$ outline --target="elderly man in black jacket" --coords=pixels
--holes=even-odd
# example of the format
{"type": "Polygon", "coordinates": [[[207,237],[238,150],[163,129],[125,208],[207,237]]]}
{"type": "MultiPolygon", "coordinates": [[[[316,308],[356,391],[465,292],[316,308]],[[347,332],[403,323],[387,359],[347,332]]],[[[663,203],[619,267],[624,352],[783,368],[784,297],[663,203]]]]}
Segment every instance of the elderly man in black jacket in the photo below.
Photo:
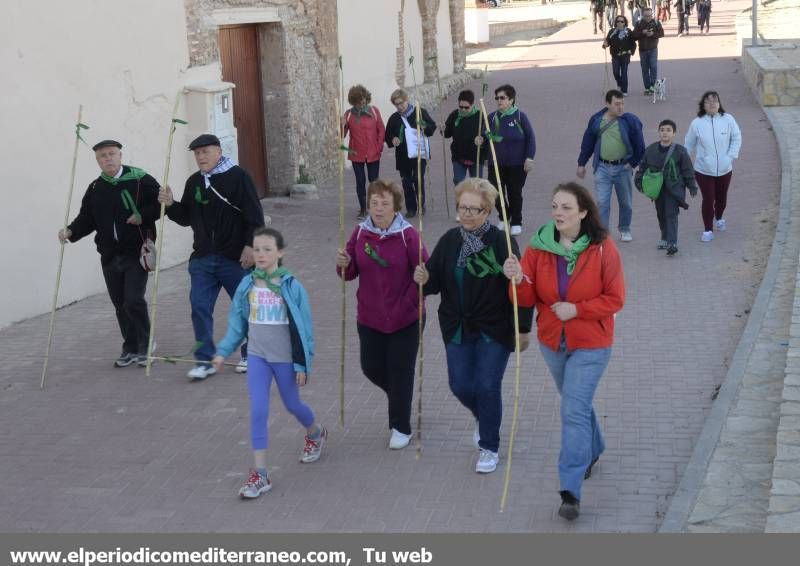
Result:
{"type": "MultiPolygon", "coordinates": [[[[192,321],[197,347],[194,353],[198,364],[188,372],[187,376],[195,381],[205,379],[217,372],[210,363],[216,351],[213,339],[213,309],[222,286],[232,299],[242,278],[253,265],[252,234],[256,228],[264,225],[263,212],[252,180],[248,173],[223,155],[219,139],[211,134],[204,134],[192,141],[189,148],[194,154],[199,170],[188,178],[180,201],[174,201],[170,187],[162,188],[157,199],[165,204],[167,216],[181,226],[191,226],[194,236],[193,250],[188,268],[191,279],[190,301],[192,310],[192,321]]],[[[242,362],[237,369],[246,371],[246,346],[242,346],[242,362]]]]}
{"type": "Polygon", "coordinates": [[[141,366],[146,366],[149,335],[149,320],[145,295],[148,276],[139,260],[141,247],[147,237],[155,239],[155,221],[159,215],[160,208],[157,202],[159,183],[143,170],[122,164],[122,144],[114,140],[104,140],[93,146],[97,162],[101,169],[101,175],[90,184],[82,200],[79,214],[66,229],[59,231],[58,237],[63,242],[75,242],[95,231],[94,239],[101,261],[104,278],[123,338],[122,353],[114,363],[114,367],[124,367],[135,363],[141,366]]]}

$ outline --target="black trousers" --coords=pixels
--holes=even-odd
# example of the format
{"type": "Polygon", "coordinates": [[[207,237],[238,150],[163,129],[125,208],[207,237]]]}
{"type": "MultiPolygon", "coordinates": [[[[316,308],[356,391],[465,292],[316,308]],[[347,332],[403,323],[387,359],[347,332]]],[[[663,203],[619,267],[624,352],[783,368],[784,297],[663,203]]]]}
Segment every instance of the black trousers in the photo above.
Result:
{"type": "Polygon", "coordinates": [[[122,351],[126,353],[147,354],[150,324],[145,296],[148,274],[141,266],[137,257],[127,256],[114,256],[103,268],[103,273],[110,298],[114,306],[118,323],[123,339],[122,351]]]}
{"type": "Polygon", "coordinates": [[[393,333],[383,333],[361,324],[357,325],[360,341],[361,369],[368,379],[386,393],[388,400],[389,426],[404,434],[411,434],[410,420],[418,342],[418,321],[393,333]]]}
{"type": "MultiPolygon", "coordinates": [[[[516,166],[498,166],[502,184],[503,192],[506,198],[507,213],[509,217],[511,226],[522,226],[522,207],[523,201],[522,190],[527,178],[527,174],[524,170],[523,164],[516,166]]],[[[496,187],[498,187],[495,175],[494,165],[489,164],[489,173],[488,180],[496,187]]],[[[501,203],[498,196],[495,206],[498,216],[502,219],[501,203]]]]}
{"type": "Polygon", "coordinates": [[[678,231],[678,216],[680,210],[678,200],[671,195],[667,190],[663,189],[655,202],[655,206],[661,235],[661,239],[666,241],[669,245],[677,245],[678,231]]]}
{"type": "Polygon", "coordinates": [[[421,190],[421,203],[424,213],[425,209],[425,173],[428,160],[422,159],[420,168],[421,174],[421,178],[417,180],[417,163],[415,158],[409,168],[399,170],[404,191],[404,197],[406,209],[409,213],[414,214],[418,213],[418,196],[417,191],[421,190]]]}

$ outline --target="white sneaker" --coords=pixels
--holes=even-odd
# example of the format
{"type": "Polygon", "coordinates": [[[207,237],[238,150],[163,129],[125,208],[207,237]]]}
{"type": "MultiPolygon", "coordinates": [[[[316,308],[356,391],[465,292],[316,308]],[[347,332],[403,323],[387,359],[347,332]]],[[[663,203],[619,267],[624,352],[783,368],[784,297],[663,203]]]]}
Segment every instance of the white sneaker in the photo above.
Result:
{"type": "Polygon", "coordinates": [[[499,458],[498,454],[499,453],[484,449],[480,449],[480,453],[478,461],[476,465],[476,473],[490,473],[496,470],[499,458]]]}
{"type": "Polygon", "coordinates": [[[515,236],[518,235],[522,234],[522,229],[520,225],[512,225],[510,234],[515,236]]]}
{"type": "Polygon", "coordinates": [[[236,367],[235,368],[235,372],[240,374],[247,373],[248,364],[247,359],[248,358],[242,358],[238,363],[236,367]]]}
{"type": "Polygon", "coordinates": [[[505,231],[506,228],[505,223],[501,221],[497,224],[497,228],[502,231],[505,231]]]}
{"type": "Polygon", "coordinates": [[[473,443],[474,446],[476,450],[480,450],[480,448],[479,444],[480,440],[479,425],[477,421],[476,421],[472,439],[473,443]]]}
{"type": "Polygon", "coordinates": [[[391,432],[391,437],[389,443],[389,448],[395,450],[402,449],[409,445],[411,438],[411,434],[407,435],[398,431],[392,427],[391,432]]]}
{"type": "Polygon", "coordinates": [[[705,231],[702,233],[701,240],[703,242],[709,242],[713,240],[714,239],[714,235],[713,231],[705,231]]]}
{"type": "Polygon", "coordinates": [[[623,242],[630,242],[633,240],[632,235],[629,231],[621,231],[620,234],[620,240],[623,242]]]}
{"type": "Polygon", "coordinates": [[[726,220],[724,219],[720,219],[716,221],[716,226],[718,231],[725,231],[726,229],[726,220]]]}
{"type": "Polygon", "coordinates": [[[216,369],[211,366],[204,366],[198,365],[193,368],[187,372],[187,377],[193,380],[204,380],[209,377],[216,373],[216,369]]]}

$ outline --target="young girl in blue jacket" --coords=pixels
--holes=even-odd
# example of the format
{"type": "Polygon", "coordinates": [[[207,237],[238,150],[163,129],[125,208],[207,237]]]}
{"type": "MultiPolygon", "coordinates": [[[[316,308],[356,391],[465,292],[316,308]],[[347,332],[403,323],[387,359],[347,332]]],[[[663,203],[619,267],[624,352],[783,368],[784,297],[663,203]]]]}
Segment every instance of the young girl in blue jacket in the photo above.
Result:
{"type": "Polygon", "coordinates": [[[267,471],[266,451],[268,444],[267,428],[271,383],[274,376],[282,400],[287,410],[307,429],[300,461],[308,464],[318,460],[327,437],[327,430],[317,423],[311,409],[300,400],[299,387],[305,385],[310,374],[314,351],[313,329],[308,295],[301,283],[281,265],[285,244],[280,232],[271,228],[255,229],[253,240],[255,269],[244,277],[238,287],[231,305],[226,336],[219,344],[213,363],[218,372],[222,369],[224,359],[229,355],[249,336],[247,377],[251,409],[251,437],[255,466],[239,493],[242,498],[256,498],[273,487],[267,471]]]}

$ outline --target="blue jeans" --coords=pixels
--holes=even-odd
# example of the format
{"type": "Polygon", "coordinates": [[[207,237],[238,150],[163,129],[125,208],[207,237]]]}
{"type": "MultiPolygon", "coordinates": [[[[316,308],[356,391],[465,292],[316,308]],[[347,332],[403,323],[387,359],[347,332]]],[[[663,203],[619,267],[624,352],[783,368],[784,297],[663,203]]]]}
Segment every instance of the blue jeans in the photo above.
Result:
{"type": "Polygon", "coordinates": [[[364,212],[367,210],[366,193],[366,181],[372,182],[378,178],[379,174],[380,160],[372,162],[352,162],[353,169],[356,180],[356,190],[360,211],[364,212]],[[366,166],[366,176],[365,173],[365,164],[366,166]]]}
{"type": "Polygon", "coordinates": [[[619,209],[619,221],[618,225],[619,231],[630,231],[632,216],[632,170],[624,164],[615,165],[599,162],[597,169],[594,173],[595,189],[595,196],[598,206],[602,222],[609,229],[612,186],[616,192],[619,209]]]}
{"type": "Polygon", "coordinates": [[[618,87],[623,93],[628,93],[628,68],[630,60],[630,55],[621,55],[623,56],[612,57],[612,68],[614,77],[618,87]]]}
{"type": "Polygon", "coordinates": [[[593,460],[601,455],[605,448],[604,439],[592,403],[597,386],[609,362],[612,348],[566,350],[566,345],[563,340],[558,351],[554,351],[540,344],[540,349],[561,397],[561,447],[558,466],[561,491],[569,491],[579,500],[585,472],[593,460]]]}
{"type": "Polygon", "coordinates": [[[446,345],[449,385],[452,392],[463,405],[470,410],[474,418],[478,421],[480,438],[479,447],[494,452],[498,452],[500,440],[500,429],[502,417],[502,405],[501,384],[510,354],[504,346],[492,340],[488,341],[480,335],[469,335],[463,334],[461,344],[450,343],[446,345]]]}
{"type": "MultiPolygon", "coordinates": [[[[207,362],[212,359],[216,352],[213,336],[213,315],[215,304],[222,286],[232,299],[238,286],[247,272],[238,262],[216,254],[208,255],[191,259],[188,267],[191,283],[190,296],[191,316],[195,339],[199,346],[194,353],[195,359],[202,362],[207,362]]],[[[246,358],[246,342],[241,349],[242,358],[246,358]]]]}
{"type": "Polygon", "coordinates": [[[646,50],[640,50],[640,61],[642,72],[643,82],[645,90],[653,88],[656,80],[657,80],[657,48],[646,50]]]}
{"type": "Polygon", "coordinates": [[[469,176],[470,178],[481,177],[483,176],[483,163],[479,167],[476,163],[468,167],[459,161],[453,159],[452,163],[453,169],[453,179],[454,185],[458,185],[462,181],[469,176]]]}

